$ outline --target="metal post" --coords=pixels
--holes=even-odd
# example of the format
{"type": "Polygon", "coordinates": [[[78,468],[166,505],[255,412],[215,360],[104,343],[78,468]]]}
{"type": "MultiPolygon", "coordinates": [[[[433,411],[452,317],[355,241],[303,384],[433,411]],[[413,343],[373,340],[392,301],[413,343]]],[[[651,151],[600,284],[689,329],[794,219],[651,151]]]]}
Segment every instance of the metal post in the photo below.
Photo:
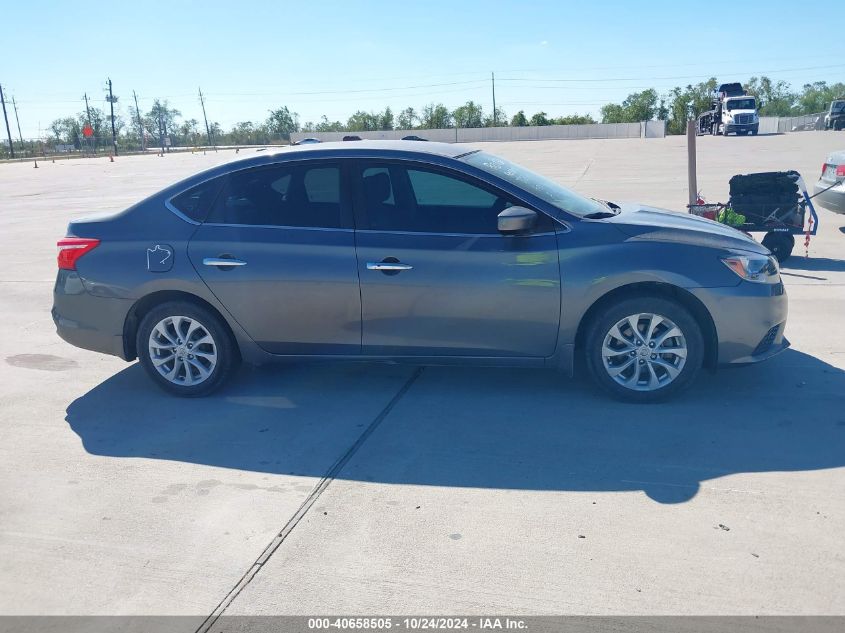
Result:
{"type": "Polygon", "coordinates": [[[696,152],[696,128],[695,121],[689,120],[687,126],[688,171],[689,205],[694,205],[697,201],[697,175],[696,152]]]}
{"type": "Polygon", "coordinates": [[[13,160],[15,156],[11,134],[8,120],[4,97],[2,91],[2,87],[0,84],[0,103],[2,103],[2,108],[7,131],[8,138],[9,142],[10,156],[13,160]]]}

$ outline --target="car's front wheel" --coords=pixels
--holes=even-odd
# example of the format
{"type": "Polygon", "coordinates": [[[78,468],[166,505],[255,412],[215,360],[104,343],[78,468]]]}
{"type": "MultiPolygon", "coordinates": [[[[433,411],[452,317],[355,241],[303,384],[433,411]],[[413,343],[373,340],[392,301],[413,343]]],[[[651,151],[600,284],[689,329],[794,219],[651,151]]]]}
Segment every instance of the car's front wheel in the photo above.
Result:
{"type": "Polygon", "coordinates": [[[660,297],[643,296],[623,300],[606,308],[593,319],[586,333],[585,348],[586,363],[593,380],[603,389],[618,399],[635,402],[656,402],[667,398],[689,387],[702,366],[704,357],[704,341],[700,327],[690,312],[677,302],[660,297]]]}
{"type": "Polygon", "coordinates": [[[151,310],[142,320],[137,332],[136,347],[140,361],[150,377],[165,390],[176,395],[189,397],[204,396],[219,388],[237,368],[240,358],[235,345],[219,317],[198,305],[188,302],[179,301],[165,303],[151,310]]]}

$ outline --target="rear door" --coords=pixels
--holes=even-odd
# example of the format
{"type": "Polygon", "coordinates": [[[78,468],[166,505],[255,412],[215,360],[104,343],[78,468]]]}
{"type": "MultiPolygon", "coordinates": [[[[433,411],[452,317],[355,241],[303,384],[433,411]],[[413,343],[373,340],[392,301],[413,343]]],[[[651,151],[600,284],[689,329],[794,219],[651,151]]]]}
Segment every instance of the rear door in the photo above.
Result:
{"type": "Polygon", "coordinates": [[[413,162],[361,161],[355,172],[358,270],[361,284],[363,354],[385,355],[513,357],[547,357],[555,352],[560,316],[560,278],[554,221],[541,213],[536,230],[530,235],[506,236],[497,232],[497,213],[517,202],[498,190],[453,170],[413,162]]]}
{"type": "Polygon", "coordinates": [[[225,179],[205,222],[198,228],[189,245],[191,261],[209,288],[250,336],[266,351],[277,354],[359,354],[361,345],[360,300],[350,205],[344,193],[344,177],[341,161],[308,161],[299,163],[289,162],[232,172],[225,179]]]}

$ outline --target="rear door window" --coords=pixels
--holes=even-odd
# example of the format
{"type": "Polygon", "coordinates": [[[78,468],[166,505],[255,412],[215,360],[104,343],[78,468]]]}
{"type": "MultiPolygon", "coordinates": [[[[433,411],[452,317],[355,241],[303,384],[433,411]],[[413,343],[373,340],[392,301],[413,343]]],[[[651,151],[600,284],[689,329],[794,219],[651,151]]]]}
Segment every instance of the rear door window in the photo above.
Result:
{"type": "Polygon", "coordinates": [[[228,175],[206,222],[231,225],[276,226],[311,228],[342,228],[341,187],[341,170],[338,164],[321,163],[317,165],[298,164],[269,166],[238,171],[228,175]]]}

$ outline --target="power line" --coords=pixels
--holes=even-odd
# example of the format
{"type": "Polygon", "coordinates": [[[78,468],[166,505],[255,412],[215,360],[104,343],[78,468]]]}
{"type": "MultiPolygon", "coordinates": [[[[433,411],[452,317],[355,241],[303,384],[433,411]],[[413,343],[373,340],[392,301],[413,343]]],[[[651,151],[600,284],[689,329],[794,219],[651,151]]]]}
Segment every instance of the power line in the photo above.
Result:
{"type": "MultiPolygon", "coordinates": [[[[587,83],[594,82],[628,81],[653,81],[687,79],[692,79],[704,77],[709,75],[696,74],[696,75],[669,76],[659,77],[642,77],[590,78],[556,78],[550,79],[528,78],[500,78],[500,81],[517,82],[537,81],[542,82],[583,82],[587,83]]],[[[845,64],[833,64],[835,65],[818,66],[772,70],[744,71],[740,71],[724,72],[720,74],[728,75],[738,75],[792,72],[836,68],[844,68],[845,64]]]]}

